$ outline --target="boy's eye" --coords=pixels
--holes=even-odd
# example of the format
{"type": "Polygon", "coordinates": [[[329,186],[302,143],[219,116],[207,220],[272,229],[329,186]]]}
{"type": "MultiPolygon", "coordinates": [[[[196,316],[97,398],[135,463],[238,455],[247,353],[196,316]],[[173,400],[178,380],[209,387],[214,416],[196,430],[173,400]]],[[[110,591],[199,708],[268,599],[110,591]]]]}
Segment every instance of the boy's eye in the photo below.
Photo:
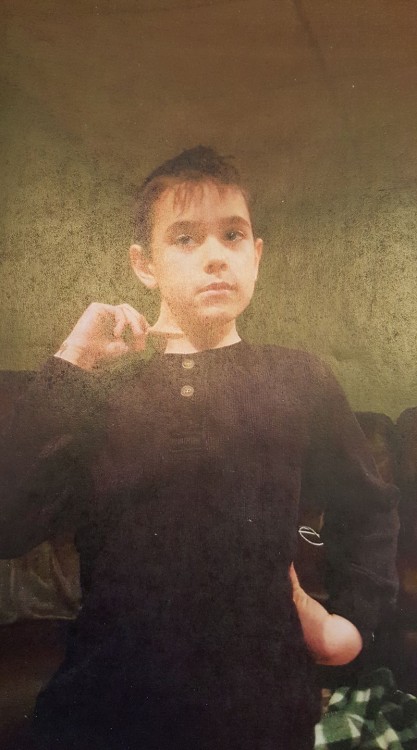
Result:
{"type": "Polygon", "coordinates": [[[190,245],[194,243],[194,241],[191,235],[186,234],[182,234],[175,238],[175,244],[182,246],[186,246],[190,245]]]}
{"type": "Polygon", "coordinates": [[[244,238],[244,235],[242,231],[236,230],[230,230],[226,232],[226,239],[231,242],[235,242],[240,240],[244,238]]]}

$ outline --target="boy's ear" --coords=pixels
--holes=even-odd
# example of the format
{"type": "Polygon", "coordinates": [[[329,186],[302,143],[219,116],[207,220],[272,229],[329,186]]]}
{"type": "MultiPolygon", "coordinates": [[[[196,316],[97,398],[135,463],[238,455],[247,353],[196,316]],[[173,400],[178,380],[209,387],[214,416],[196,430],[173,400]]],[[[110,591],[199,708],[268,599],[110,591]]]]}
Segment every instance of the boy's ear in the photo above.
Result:
{"type": "Polygon", "coordinates": [[[143,284],[149,289],[155,289],[157,286],[157,281],[154,275],[153,270],[152,260],[144,250],[143,247],[137,244],[132,244],[129,251],[131,265],[134,272],[143,284]]]}
{"type": "Polygon", "coordinates": [[[257,278],[259,267],[260,261],[262,256],[263,248],[263,240],[259,238],[258,237],[255,241],[255,249],[256,271],[256,278],[257,278]]]}

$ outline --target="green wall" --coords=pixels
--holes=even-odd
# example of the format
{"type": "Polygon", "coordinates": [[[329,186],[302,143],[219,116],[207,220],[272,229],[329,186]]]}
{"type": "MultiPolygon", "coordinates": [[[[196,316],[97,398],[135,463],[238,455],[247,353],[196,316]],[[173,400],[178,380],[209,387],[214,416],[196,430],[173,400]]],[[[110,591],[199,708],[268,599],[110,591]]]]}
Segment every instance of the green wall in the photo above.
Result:
{"type": "Polygon", "coordinates": [[[94,300],[112,303],[128,301],[152,318],[156,303],[138,287],[127,265],[133,187],[156,163],[197,142],[212,144],[225,154],[234,153],[257,194],[256,217],[267,244],[259,286],[252,306],[241,322],[241,332],[251,340],[282,343],[315,351],[332,365],[355,409],[381,411],[394,417],[417,402],[416,334],[417,330],[417,258],[416,235],[417,161],[417,48],[411,20],[411,4],[402,2],[400,14],[387,2],[348,5],[324,1],[299,3],[245,0],[228,3],[173,2],[149,3],[40,0],[34,5],[23,0],[5,0],[0,10],[4,25],[2,109],[3,147],[1,156],[3,235],[1,247],[0,369],[32,369],[57,348],[87,304],[94,300]]]}

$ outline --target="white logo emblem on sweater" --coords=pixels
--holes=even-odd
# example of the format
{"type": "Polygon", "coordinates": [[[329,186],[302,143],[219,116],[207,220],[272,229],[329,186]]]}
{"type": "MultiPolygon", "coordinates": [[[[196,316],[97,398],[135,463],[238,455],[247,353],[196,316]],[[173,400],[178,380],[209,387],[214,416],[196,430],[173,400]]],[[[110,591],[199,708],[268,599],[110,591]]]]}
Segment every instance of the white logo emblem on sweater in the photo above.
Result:
{"type": "Polygon", "coordinates": [[[299,527],[298,532],[302,539],[310,544],[314,546],[323,546],[324,543],[321,540],[320,534],[311,527],[303,525],[299,527]]]}

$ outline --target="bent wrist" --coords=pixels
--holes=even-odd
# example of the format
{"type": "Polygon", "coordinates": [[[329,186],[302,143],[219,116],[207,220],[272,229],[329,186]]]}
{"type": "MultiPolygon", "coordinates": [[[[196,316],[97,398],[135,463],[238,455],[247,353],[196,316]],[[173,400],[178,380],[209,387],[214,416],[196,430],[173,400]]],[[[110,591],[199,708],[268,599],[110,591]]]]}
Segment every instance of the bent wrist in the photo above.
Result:
{"type": "Polygon", "coordinates": [[[88,371],[92,370],[96,363],[96,359],[89,350],[84,347],[73,344],[65,341],[54,355],[54,357],[61,359],[81,368],[88,371]]]}

